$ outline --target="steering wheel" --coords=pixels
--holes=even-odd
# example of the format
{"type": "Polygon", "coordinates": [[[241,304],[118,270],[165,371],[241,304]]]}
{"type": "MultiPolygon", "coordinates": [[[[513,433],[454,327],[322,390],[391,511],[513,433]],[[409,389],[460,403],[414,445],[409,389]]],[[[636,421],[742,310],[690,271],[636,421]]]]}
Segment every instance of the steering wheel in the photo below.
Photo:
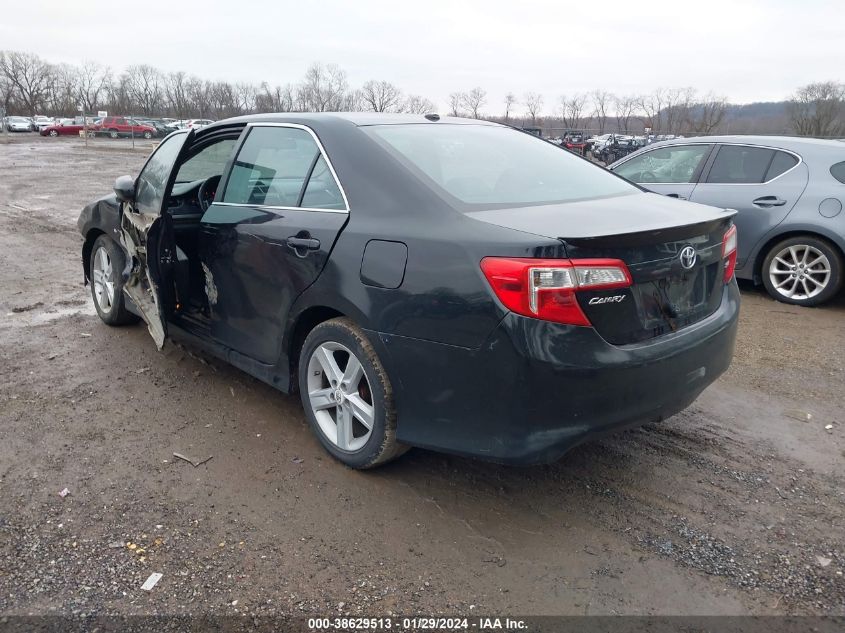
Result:
{"type": "Polygon", "coordinates": [[[199,204],[203,213],[210,207],[213,202],[216,195],[216,190],[222,176],[216,175],[205,180],[200,186],[197,193],[199,204]]]}
{"type": "Polygon", "coordinates": [[[657,180],[655,176],[652,172],[647,171],[643,171],[640,175],[640,181],[644,183],[653,183],[657,180]]]}

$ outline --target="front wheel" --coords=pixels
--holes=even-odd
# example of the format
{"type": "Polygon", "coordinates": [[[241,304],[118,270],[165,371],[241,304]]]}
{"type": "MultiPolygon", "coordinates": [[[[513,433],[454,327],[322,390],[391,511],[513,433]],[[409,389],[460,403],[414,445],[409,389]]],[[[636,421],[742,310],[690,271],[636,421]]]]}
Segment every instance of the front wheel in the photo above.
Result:
{"type": "Polygon", "coordinates": [[[374,349],[361,329],[347,318],[336,318],[320,324],[311,331],[304,342],[299,361],[299,386],[303,406],[312,429],[325,449],[334,457],[352,468],[364,469],[381,465],[403,454],[409,448],[396,440],[396,415],[391,384],[385,370],[374,349]]]}
{"type": "Polygon", "coordinates": [[[115,139],[119,138],[119,134],[118,130],[110,130],[109,133],[110,138],[115,139]]]}
{"type": "Polygon", "coordinates": [[[103,322],[109,325],[119,325],[137,322],[139,318],[127,310],[125,306],[125,298],[123,292],[123,282],[121,274],[125,261],[122,249],[112,240],[105,235],[101,235],[94,243],[91,252],[89,274],[92,297],[96,311],[103,322]]]}
{"type": "Polygon", "coordinates": [[[59,135],[57,130],[52,130],[47,134],[52,137],[56,137],[59,135]]]}
{"type": "Polygon", "coordinates": [[[812,236],[798,236],[784,240],[773,246],[765,257],[761,271],[764,285],[768,293],[776,300],[787,303],[806,306],[814,306],[826,302],[834,296],[843,285],[843,264],[842,255],[826,241],[812,236]]]}
{"type": "Polygon", "coordinates": [[[143,137],[146,139],[150,139],[152,138],[152,134],[148,131],[147,131],[143,133],[143,137]]]}

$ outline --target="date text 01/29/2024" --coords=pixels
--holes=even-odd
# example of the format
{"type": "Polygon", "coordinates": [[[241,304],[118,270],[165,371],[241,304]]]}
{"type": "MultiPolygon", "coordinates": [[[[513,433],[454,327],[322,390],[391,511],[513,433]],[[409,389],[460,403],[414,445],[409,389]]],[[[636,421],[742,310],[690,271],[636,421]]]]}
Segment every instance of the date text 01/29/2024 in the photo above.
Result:
{"type": "Polygon", "coordinates": [[[524,620],[507,618],[489,617],[466,618],[461,617],[343,617],[337,618],[309,618],[307,622],[308,629],[314,631],[333,631],[382,630],[414,631],[499,630],[527,630],[527,624],[524,620]]]}

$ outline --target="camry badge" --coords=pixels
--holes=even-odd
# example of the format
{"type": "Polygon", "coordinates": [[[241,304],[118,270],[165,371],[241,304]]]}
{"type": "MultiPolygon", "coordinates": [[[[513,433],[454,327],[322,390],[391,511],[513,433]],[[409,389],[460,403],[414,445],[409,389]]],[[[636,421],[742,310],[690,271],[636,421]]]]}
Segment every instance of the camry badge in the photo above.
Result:
{"type": "Polygon", "coordinates": [[[695,250],[692,246],[689,245],[680,250],[679,256],[681,264],[683,268],[688,270],[692,268],[695,264],[697,259],[697,254],[695,250]]]}

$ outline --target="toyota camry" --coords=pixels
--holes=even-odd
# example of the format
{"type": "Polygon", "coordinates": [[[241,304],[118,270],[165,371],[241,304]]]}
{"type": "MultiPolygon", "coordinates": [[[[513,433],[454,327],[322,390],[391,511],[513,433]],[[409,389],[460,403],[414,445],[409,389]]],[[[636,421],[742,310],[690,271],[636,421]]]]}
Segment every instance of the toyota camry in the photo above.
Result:
{"type": "Polygon", "coordinates": [[[734,276],[737,238],[731,211],[656,195],[531,134],[498,124],[445,116],[357,114],[271,114],[240,117],[170,134],[151,155],[137,177],[118,177],[113,193],[86,206],[77,223],[83,235],[82,265],[99,317],[110,326],[144,320],[159,349],[170,339],[188,342],[286,393],[298,393],[315,436],[332,456],[354,468],[376,467],[413,446],[512,463],[549,462],[582,442],[609,432],[671,416],[689,405],[731,363],[740,301],[734,276]]]}

